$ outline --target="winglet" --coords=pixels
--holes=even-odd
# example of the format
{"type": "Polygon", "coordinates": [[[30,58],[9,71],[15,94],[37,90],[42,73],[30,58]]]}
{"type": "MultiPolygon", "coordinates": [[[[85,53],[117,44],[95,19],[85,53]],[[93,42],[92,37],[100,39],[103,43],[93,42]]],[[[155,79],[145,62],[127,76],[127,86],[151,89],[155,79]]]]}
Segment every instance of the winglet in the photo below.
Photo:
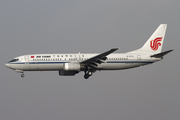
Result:
{"type": "Polygon", "coordinates": [[[115,51],[119,49],[120,48],[112,48],[111,50],[115,51]]]}

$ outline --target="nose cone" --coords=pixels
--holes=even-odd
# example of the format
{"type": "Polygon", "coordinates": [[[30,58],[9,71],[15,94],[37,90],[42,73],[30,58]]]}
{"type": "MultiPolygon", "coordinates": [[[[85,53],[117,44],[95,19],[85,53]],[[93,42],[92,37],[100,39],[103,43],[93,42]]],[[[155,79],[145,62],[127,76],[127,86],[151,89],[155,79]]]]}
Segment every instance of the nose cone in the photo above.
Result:
{"type": "Polygon", "coordinates": [[[11,64],[10,63],[6,63],[5,66],[9,68],[11,68],[11,64]]]}

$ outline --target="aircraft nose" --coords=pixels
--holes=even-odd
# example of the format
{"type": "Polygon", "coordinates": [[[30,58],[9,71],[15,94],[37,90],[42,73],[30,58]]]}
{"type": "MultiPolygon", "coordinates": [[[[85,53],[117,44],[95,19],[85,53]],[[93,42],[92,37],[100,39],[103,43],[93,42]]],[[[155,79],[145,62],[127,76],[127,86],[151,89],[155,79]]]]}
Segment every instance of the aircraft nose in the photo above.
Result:
{"type": "Polygon", "coordinates": [[[11,64],[7,63],[4,65],[9,68],[11,68],[11,64]]]}

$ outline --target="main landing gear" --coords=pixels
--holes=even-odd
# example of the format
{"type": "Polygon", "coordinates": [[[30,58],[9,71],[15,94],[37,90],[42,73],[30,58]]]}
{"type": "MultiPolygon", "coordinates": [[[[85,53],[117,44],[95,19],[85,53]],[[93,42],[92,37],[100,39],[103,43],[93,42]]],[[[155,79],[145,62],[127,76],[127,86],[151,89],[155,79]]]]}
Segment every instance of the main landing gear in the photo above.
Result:
{"type": "Polygon", "coordinates": [[[93,73],[90,71],[85,71],[85,73],[84,78],[87,79],[91,76],[92,76],[93,73]]]}

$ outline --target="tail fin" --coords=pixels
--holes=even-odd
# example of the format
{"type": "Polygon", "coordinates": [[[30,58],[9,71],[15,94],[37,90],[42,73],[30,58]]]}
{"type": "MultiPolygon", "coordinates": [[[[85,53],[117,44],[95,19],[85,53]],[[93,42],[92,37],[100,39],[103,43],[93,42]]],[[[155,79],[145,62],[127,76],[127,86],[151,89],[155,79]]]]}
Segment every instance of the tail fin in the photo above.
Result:
{"type": "Polygon", "coordinates": [[[151,36],[147,41],[140,49],[130,52],[131,53],[138,53],[153,54],[157,54],[161,52],[163,44],[166,31],[167,25],[168,24],[161,24],[151,36]]]}

